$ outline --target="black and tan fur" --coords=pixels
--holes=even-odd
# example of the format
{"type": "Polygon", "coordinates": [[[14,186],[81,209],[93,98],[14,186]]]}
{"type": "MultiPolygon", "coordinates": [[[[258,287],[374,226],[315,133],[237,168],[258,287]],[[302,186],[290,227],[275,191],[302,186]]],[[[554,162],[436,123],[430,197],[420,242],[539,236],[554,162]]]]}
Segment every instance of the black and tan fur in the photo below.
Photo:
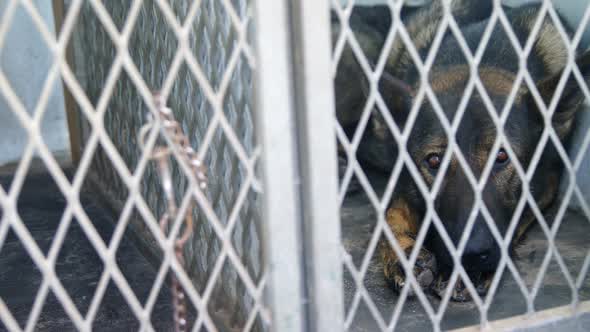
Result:
{"type": "MultiPolygon", "coordinates": [[[[526,84],[520,84],[513,104],[506,108],[509,114],[504,131],[515,154],[506,163],[492,148],[497,135],[497,129],[488,112],[483,97],[475,89],[468,99],[467,106],[455,136],[456,142],[475,176],[478,180],[491,155],[495,160],[481,197],[501,234],[505,237],[513,213],[522,193],[522,182],[511,160],[516,157],[527,170],[544,127],[544,121],[536,101],[526,84]]],[[[433,206],[455,246],[462,236],[475,199],[472,187],[454,155],[443,175],[430,168],[425,160],[437,155],[444,156],[449,140],[429,100],[425,98],[419,109],[406,147],[425,183],[430,187],[439,174],[443,179],[433,206]]],[[[422,81],[408,50],[397,36],[387,56],[387,63],[378,88],[396,125],[404,129],[422,81]]],[[[447,119],[453,121],[471,75],[470,68],[455,37],[447,29],[429,74],[429,83],[447,119]]],[[[503,110],[519,69],[519,59],[504,29],[497,22],[478,68],[478,75],[498,115],[503,110]]],[[[569,56],[558,30],[552,21],[546,16],[527,60],[527,68],[544,102],[549,103],[558,84],[569,56]]],[[[386,218],[389,226],[401,247],[409,257],[428,206],[406,166],[397,184],[386,218]]],[[[341,125],[352,136],[355,132],[370,87],[351,50],[347,48],[343,53],[336,78],[337,115],[341,125]]],[[[484,295],[501,256],[500,249],[480,213],[476,218],[462,257],[462,263],[480,295],[484,295]]],[[[374,109],[357,152],[358,160],[367,166],[390,173],[398,155],[398,146],[382,114],[374,109]]],[[[432,289],[440,295],[445,291],[453,262],[438,232],[430,225],[425,246],[421,249],[413,273],[422,287],[432,289]]],[[[349,23],[374,70],[391,21],[388,7],[375,7],[356,10],[349,23]]],[[[492,0],[457,0],[452,2],[452,13],[472,53],[476,52],[492,11],[492,0]]],[[[530,184],[530,190],[540,209],[544,211],[554,202],[559,184],[562,165],[555,146],[548,142],[530,184]]],[[[401,18],[422,60],[426,59],[437,33],[443,11],[438,0],[401,18]]],[[[575,115],[585,98],[572,76],[567,82],[552,119],[552,125],[565,148],[575,122],[575,115]]],[[[520,43],[524,46],[537,19],[539,5],[527,5],[517,8],[503,8],[520,43]]],[[[386,279],[398,290],[405,285],[406,275],[395,253],[387,242],[382,242],[380,249],[386,279]]],[[[517,243],[535,219],[527,206],[522,214],[512,237],[512,243],[517,243]]],[[[467,302],[471,297],[460,280],[453,288],[452,300],[467,302]]],[[[590,77],[590,55],[574,54],[583,76],[590,77]]],[[[339,32],[338,23],[334,20],[333,31],[339,32]]]]}

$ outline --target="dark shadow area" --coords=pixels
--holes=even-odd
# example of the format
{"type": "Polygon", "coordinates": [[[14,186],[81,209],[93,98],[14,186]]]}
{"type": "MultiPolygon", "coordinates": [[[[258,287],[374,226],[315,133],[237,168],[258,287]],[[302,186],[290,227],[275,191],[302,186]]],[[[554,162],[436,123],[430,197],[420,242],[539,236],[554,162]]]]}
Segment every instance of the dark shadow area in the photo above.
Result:
{"type": "MultiPolygon", "coordinates": [[[[57,257],[55,271],[76,307],[85,315],[92,303],[104,269],[104,264],[74,217],[69,226],[57,257]]],[[[15,232],[10,230],[0,251],[0,295],[21,327],[25,327],[42,283],[42,274],[30,257],[15,232]]],[[[19,215],[40,248],[45,251],[50,249],[66,206],[66,201],[49,174],[43,172],[28,175],[23,185],[18,200],[19,215]]],[[[139,323],[117,285],[110,279],[96,313],[92,326],[95,331],[130,331],[139,329],[139,323]]],[[[148,297],[157,271],[135,246],[132,240],[125,234],[117,250],[117,265],[140,300],[148,297]]],[[[51,331],[68,331],[75,330],[74,326],[54,292],[49,289],[34,330],[51,331]]],[[[86,213],[102,239],[110,239],[115,228],[112,214],[97,203],[95,193],[85,191],[80,194],[80,200],[86,213]]],[[[172,330],[172,304],[167,281],[159,292],[161,298],[168,300],[156,301],[151,317],[154,329],[158,331],[172,330]]],[[[0,179],[0,183],[5,189],[12,181],[12,175],[2,175],[0,179]]],[[[5,330],[4,326],[0,324],[0,330],[5,330]]],[[[73,172],[67,171],[69,177],[73,172]]]]}

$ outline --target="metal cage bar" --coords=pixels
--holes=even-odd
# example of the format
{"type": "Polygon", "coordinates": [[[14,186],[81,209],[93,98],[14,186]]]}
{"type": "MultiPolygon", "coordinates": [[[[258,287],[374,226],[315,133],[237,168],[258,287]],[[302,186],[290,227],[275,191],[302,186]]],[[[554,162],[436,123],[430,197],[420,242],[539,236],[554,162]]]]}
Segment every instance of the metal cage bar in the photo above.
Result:
{"type": "Polygon", "coordinates": [[[306,265],[309,296],[309,318],[312,329],[318,331],[341,331],[344,327],[342,306],[333,304],[343,302],[340,236],[340,219],[338,205],[338,188],[336,146],[334,121],[335,117],[334,92],[331,70],[330,27],[329,0],[304,0],[292,3],[293,42],[295,53],[293,64],[295,87],[296,118],[298,129],[302,187],[301,191],[306,265]]]}
{"type": "Polygon", "coordinates": [[[271,329],[275,331],[303,331],[305,327],[303,272],[301,256],[303,249],[301,239],[298,176],[296,146],[296,135],[294,123],[294,108],[292,92],[291,49],[287,0],[257,0],[255,4],[257,64],[256,79],[256,98],[258,109],[256,113],[259,141],[262,147],[261,161],[264,184],[263,205],[265,250],[269,289],[268,300],[272,314],[271,329]]]}

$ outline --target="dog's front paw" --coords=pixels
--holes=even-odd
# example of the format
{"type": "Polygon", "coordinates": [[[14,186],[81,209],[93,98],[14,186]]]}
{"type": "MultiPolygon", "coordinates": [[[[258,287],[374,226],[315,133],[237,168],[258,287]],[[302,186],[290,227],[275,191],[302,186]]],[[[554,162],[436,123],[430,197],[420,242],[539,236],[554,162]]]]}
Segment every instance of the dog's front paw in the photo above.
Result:
{"type": "MultiPolygon", "coordinates": [[[[450,300],[457,302],[467,302],[472,300],[471,294],[469,292],[461,279],[457,279],[454,286],[451,291],[450,300]]],[[[443,298],[448,287],[450,280],[441,275],[437,279],[432,285],[432,290],[441,298],[443,298]]]]}
{"type": "MultiPolygon", "coordinates": [[[[451,291],[451,300],[457,302],[468,302],[473,300],[472,296],[462,280],[459,277],[451,291]]],[[[482,297],[486,295],[491,284],[492,276],[494,275],[479,273],[475,276],[471,276],[473,284],[478,295],[482,297]]],[[[449,279],[441,274],[432,285],[432,289],[440,298],[444,297],[447,288],[449,284],[449,279]]]]}
{"type": "MultiPolygon", "coordinates": [[[[426,249],[422,248],[419,253],[413,268],[413,273],[420,287],[425,290],[429,288],[434,280],[434,279],[437,274],[437,265],[435,256],[426,249]]],[[[399,292],[402,290],[406,283],[406,275],[403,266],[399,260],[397,260],[385,267],[385,276],[395,290],[399,292]]],[[[409,288],[409,295],[413,297],[414,293],[413,288],[409,288]]],[[[407,251],[411,252],[411,247],[407,251]]]]}

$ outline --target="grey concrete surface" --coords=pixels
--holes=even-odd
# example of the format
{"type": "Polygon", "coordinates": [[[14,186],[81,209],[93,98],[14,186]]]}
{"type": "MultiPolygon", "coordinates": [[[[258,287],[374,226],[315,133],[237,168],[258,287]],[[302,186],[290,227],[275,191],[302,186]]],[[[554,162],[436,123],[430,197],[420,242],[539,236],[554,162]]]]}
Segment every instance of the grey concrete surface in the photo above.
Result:
{"type": "Polygon", "coordinates": [[[590,331],[590,314],[584,314],[578,317],[557,322],[538,327],[525,328],[516,330],[516,332],[585,332],[590,331]]]}
{"type": "MultiPolygon", "coordinates": [[[[95,295],[96,289],[104,268],[101,260],[88,240],[76,220],[72,220],[63,244],[59,252],[55,270],[64,287],[82,315],[86,314],[95,295]]],[[[42,281],[41,273],[29,256],[14,232],[10,231],[0,250],[0,295],[22,328],[25,326],[42,281]]],[[[18,200],[18,212],[42,251],[47,255],[65,208],[65,200],[49,175],[44,172],[33,172],[27,177],[18,200]]],[[[156,270],[133,244],[130,231],[126,230],[116,255],[118,265],[138,299],[143,305],[147,299],[156,275],[156,270]]],[[[139,329],[138,321],[113,281],[110,281],[92,326],[94,331],[131,331],[139,329]]],[[[39,331],[77,331],[55,296],[50,290],[34,330],[39,331]]],[[[114,230],[113,216],[96,202],[91,192],[84,191],[80,196],[83,207],[103,240],[108,244],[114,230]]],[[[172,306],[167,282],[160,292],[150,319],[156,331],[172,331],[172,306]]],[[[11,175],[0,175],[0,184],[7,191],[13,181],[11,175]]],[[[0,331],[6,331],[6,327],[0,322],[0,331]]],[[[190,317],[194,317],[193,310],[190,317]]]]}

